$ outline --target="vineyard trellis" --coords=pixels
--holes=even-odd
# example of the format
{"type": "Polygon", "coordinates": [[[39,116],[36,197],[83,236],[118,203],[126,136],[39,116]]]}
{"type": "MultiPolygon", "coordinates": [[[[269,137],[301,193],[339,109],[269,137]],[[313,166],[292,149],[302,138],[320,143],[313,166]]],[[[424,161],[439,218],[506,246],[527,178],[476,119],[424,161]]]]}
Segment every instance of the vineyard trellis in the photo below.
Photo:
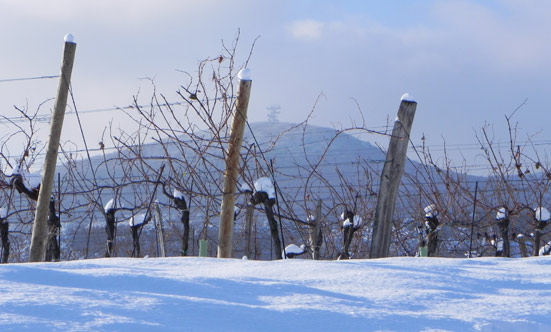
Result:
{"type": "MultiPolygon", "coordinates": [[[[232,45],[224,45],[222,54],[199,62],[196,74],[190,74],[177,93],[180,100],[170,101],[153,86],[153,92],[146,102],[135,96],[131,107],[119,109],[139,128],[134,132],[126,132],[108,126],[98,139],[101,147],[89,161],[83,161],[69,144],[60,146],[60,183],[53,187],[53,204],[60,207],[52,215],[59,217],[58,242],[60,254],[51,259],[65,260],[109,256],[131,256],[136,253],[129,221],[147,210],[155,195],[162,217],[166,255],[199,255],[199,240],[207,240],[210,254],[215,256],[218,243],[218,220],[222,201],[224,165],[229,137],[229,126],[236,100],[236,73],[248,63],[253,49],[241,64],[237,64],[238,37],[232,45]],[[115,202],[111,210],[101,203],[111,199],[115,202]],[[154,192],[157,185],[161,186],[163,195],[154,192]],[[161,163],[166,165],[165,173],[159,172],[161,163]]],[[[259,259],[271,259],[282,255],[282,244],[278,246],[265,215],[282,220],[281,234],[288,243],[304,244],[315,259],[369,258],[380,175],[385,157],[383,151],[360,151],[353,157],[345,148],[352,143],[352,133],[391,135],[388,131],[373,131],[364,123],[337,130],[324,130],[309,125],[309,115],[303,122],[295,125],[247,124],[249,135],[244,138],[241,156],[242,168],[238,174],[239,190],[235,197],[233,257],[244,255],[259,259]],[[278,209],[273,209],[273,202],[257,193],[252,203],[250,187],[260,178],[277,178],[278,209]],[[289,146],[297,147],[292,154],[286,150],[289,146]]],[[[438,239],[437,248],[440,256],[496,255],[499,243],[510,243],[509,255],[513,255],[515,243],[520,256],[539,254],[538,247],[551,240],[546,218],[537,217],[534,207],[550,207],[551,168],[544,156],[540,156],[530,140],[521,142],[517,139],[518,127],[511,121],[516,111],[505,119],[511,137],[505,150],[495,141],[486,126],[476,135],[482,156],[491,171],[486,178],[469,176],[464,168],[456,168],[448,158],[435,160],[428,146],[409,143],[416,160],[408,160],[399,190],[391,227],[390,256],[417,255],[419,244],[419,227],[425,232],[425,207],[432,204],[438,212],[438,223],[428,226],[438,239]],[[503,206],[507,211],[507,224],[494,216],[503,206]],[[480,185],[474,214],[474,185],[480,185]]],[[[19,119],[0,116],[10,131],[2,137],[0,148],[0,190],[3,262],[22,262],[27,260],[33,216],[36,204],[30,196],[13,194],[20,182],[32,193],[33,170],[38,168],[44,149],[36,130],[41,115],[40,106],[35,110],[17,108],[19,119]],[[6,142],[14,140],[23,142],[15,162],[6,142]]],[[[154,225],[150,223],[141,227],[140,253],[151,256],[158,255],[154,225]]]]}

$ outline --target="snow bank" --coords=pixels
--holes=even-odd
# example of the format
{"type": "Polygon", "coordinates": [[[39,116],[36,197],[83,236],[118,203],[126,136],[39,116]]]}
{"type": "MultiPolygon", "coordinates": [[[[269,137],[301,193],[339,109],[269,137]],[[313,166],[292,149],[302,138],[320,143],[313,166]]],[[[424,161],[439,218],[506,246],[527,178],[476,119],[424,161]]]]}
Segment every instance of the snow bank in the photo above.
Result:
{"type": "Polygon", "coordinates": [[[260,331],[551,331],[551,256],[520,259],[493,258],[455,259],[411,257],[367,260],[317,261],[303,259],[268,261],[187,257],[155,258],[117,258],[48,263],[0,264],[0,331],[12,331],[260,331]]]}

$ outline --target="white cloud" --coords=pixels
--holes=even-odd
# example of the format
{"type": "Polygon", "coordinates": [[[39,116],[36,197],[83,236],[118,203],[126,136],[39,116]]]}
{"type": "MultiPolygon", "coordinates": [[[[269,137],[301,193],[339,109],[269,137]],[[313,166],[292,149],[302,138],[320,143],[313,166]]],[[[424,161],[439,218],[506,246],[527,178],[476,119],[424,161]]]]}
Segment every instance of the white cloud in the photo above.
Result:
{"type": "Polygon", "coordinates": [[[301,40],[316,40],[321,38],[323,33],[324,27],[324,23],[309,19],[305,19],[307,20],[296,21],[291,24],[290,28],[290,32],[293,38],[301,40]]]}

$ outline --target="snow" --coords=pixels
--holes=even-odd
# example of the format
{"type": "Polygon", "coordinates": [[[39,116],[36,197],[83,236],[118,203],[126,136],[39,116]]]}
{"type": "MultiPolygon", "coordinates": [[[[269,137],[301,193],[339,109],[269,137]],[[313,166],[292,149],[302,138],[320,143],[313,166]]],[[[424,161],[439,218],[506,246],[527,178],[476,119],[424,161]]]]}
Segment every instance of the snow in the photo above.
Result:
{"type": "Polygon", "coordinates": [[[144,213],[141,214],[133,216],[129,219],[129,224],[131,227],[136,226],[138,226],[144,223],[145,222],[146,214],[144,213]]]}
{"type": "Polygon", "coordinates": [[[3,207],[1,208],[0,209],[0,219],[5,219],[7,216],[7,209],[3,207]]]}
{"type": "Polygon", "coordinates": [[[429,205],[424,208],[425,216],[430,218],[434,217],[438,215],[438,212],[435,205],[434,204],[430,204],[432,205],[429,205]]]}
{"type": "Polygon", "coordinates": [[[284,254],[282,251],[282,256],[288,255],[290,254],[299,255],[304,253],[305,251],[305,246],[303,243],[300,247],[295,244],[290,244],[286,246],[285,249],[284,254]]]}
{"type": "Polygon", "coordinates": [[[108,211],[114,208],[115,208],[115,201],[113,197],[112,199],[111,199],[105,204],[104,208],[104,212],[107,213],[108,213],[108,211]]]}
{"type": "Polygon", "coordinates": [[[534,209],[536,219],[541,222],[542,221],[548,221],[551,217],[551,215],[549,211],[544,207],[538,207],[534,209]]]}
{"type": "Polygon", "coordinates": [[[506,218],[507,216],[507,212],[505,207],[500,207],[502,208],[499,208],[496,214],[496,219],[498,220],[502,220],[506,218]]]}
{"type": "Polygon", "coordinates": [[[540,256],[542,256],[551,252],[551,241],[549,242],[540,248],[539,253],[540,256]]]}
{"type": "Polygon", "coordinates": [[[68,43],[75,43],[73,35],[69,33],[64,36],[64,41],[68,43]]]}
{"type": "Polygon", "coordinates": [[[408,92],[404,93],[401,97],[401,101],[412,102],[416,102],[412,95],[411,96],[408,92]]]}
{"type": "Polygon", "coordinates": [[[243,81],[250,81],[252,80],[251,75],[251,70],[247,68],[244,68],[240,70],[238,74],[238,78],[243,81]]]}
{"type": "Polygon", "coordinates": [[[343,223],[343,227],[346,228],[352,226],[350,225],[354,225],[354,228],[357,229],[361,226],[363,221],[362,217],[358,216],[355,216],[352,222],[348,217],[343,223]]]}
{"type": "Polygon", "coordinates": [[[40,186],[41,182],[41,175],[37,174],[28,174],[27,181],[31,189],[32,188],[37,188],[40,186]]]}
{"type": "Polygon", "coordinates": [[[12,171],[12,175],[15,175],[20,174],[20,165],[18,164],[16,164],[12,171]]]}
{"type": "Polygon", "coordinates": [[[351,226],[352,224],[352,222],[348,217],[345,221],[344,219],[343,226],[345,228],[347,228],[351,226]]]}
{"type": "Polygon", "coordinates": [[[265,192],[269,195],[267,196],[272,199],[275,198],[275,191],[274,186],[270,178],[266,177],[262,177],[255,181],[254,185],[255,191],[260,192],[265,192]]]}
{"type": "Polygon", "coordinates": [[[0,264],[0,331],[300,331],[551,331],[551,256],[519,259],[495,258],[456,259],[403,257],[367,260],[317,261],[300,259],[268,261],[187,257],[153,258],[110,258],[50,263],[0,264]]]}
{"type": "Polygon", "coordinates": [[[23,179],[24,183],[27,188],[32,189],[37,188],[41,183],[41,175],[39,174],[33,173],[29,173],[27,172],[18,165],[16,165],[12,172],[12,176],[16,175],[20,175],[23,179]]]}
{"type": "Polygon", "coordinates": [[[184,199],[184,194],[176,189],[174,189],[173,194],[173,196],[177,199],[184,199]]]}
{"type": "Polygon", "coordinates": [[[345,218],[345,214],[344,211],[341,215],[341,220],[343,220],[343,227],[346,228],[352,226],[350,225],[354,225],[354,228],[359,228],[363,222],[363,221],[362,217],[358,216],[354,216],[353,220],[348,219],[350,218],[343,219],[345,218]]]}

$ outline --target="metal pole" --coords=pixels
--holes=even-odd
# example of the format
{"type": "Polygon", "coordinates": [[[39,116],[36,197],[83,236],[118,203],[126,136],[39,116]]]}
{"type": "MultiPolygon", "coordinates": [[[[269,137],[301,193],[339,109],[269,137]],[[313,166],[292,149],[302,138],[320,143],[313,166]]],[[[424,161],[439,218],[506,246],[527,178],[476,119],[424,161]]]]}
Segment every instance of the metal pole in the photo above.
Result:
{"type": "MultiPolygon", "coordinates": [[[[283,258],[286,259],[286,253],[284,237],[282,225],[280,209],[280,205],[278,201],[278,188],[277,183],[275,180],[275,173],[272,159],[270,159],[270,167],[272,175],[272,179],[274,186],[275,197],[277,208],[278,217],[280,232],[280,236],[282,245],[283,253],[283,258]]],[[[279,252],[278,255],[280,254],[279,252]]]]}
{"type": "Polygon", "coordinates": [[[476,204],[477,200],[478,184],[478,180],[475,184],[475,192],[474,199],[472,216],[471,229],[469,247],[469,253],[468,257],[471,258],[472,258],[472,247],[474,228],[475,218],[476,204]]]}

